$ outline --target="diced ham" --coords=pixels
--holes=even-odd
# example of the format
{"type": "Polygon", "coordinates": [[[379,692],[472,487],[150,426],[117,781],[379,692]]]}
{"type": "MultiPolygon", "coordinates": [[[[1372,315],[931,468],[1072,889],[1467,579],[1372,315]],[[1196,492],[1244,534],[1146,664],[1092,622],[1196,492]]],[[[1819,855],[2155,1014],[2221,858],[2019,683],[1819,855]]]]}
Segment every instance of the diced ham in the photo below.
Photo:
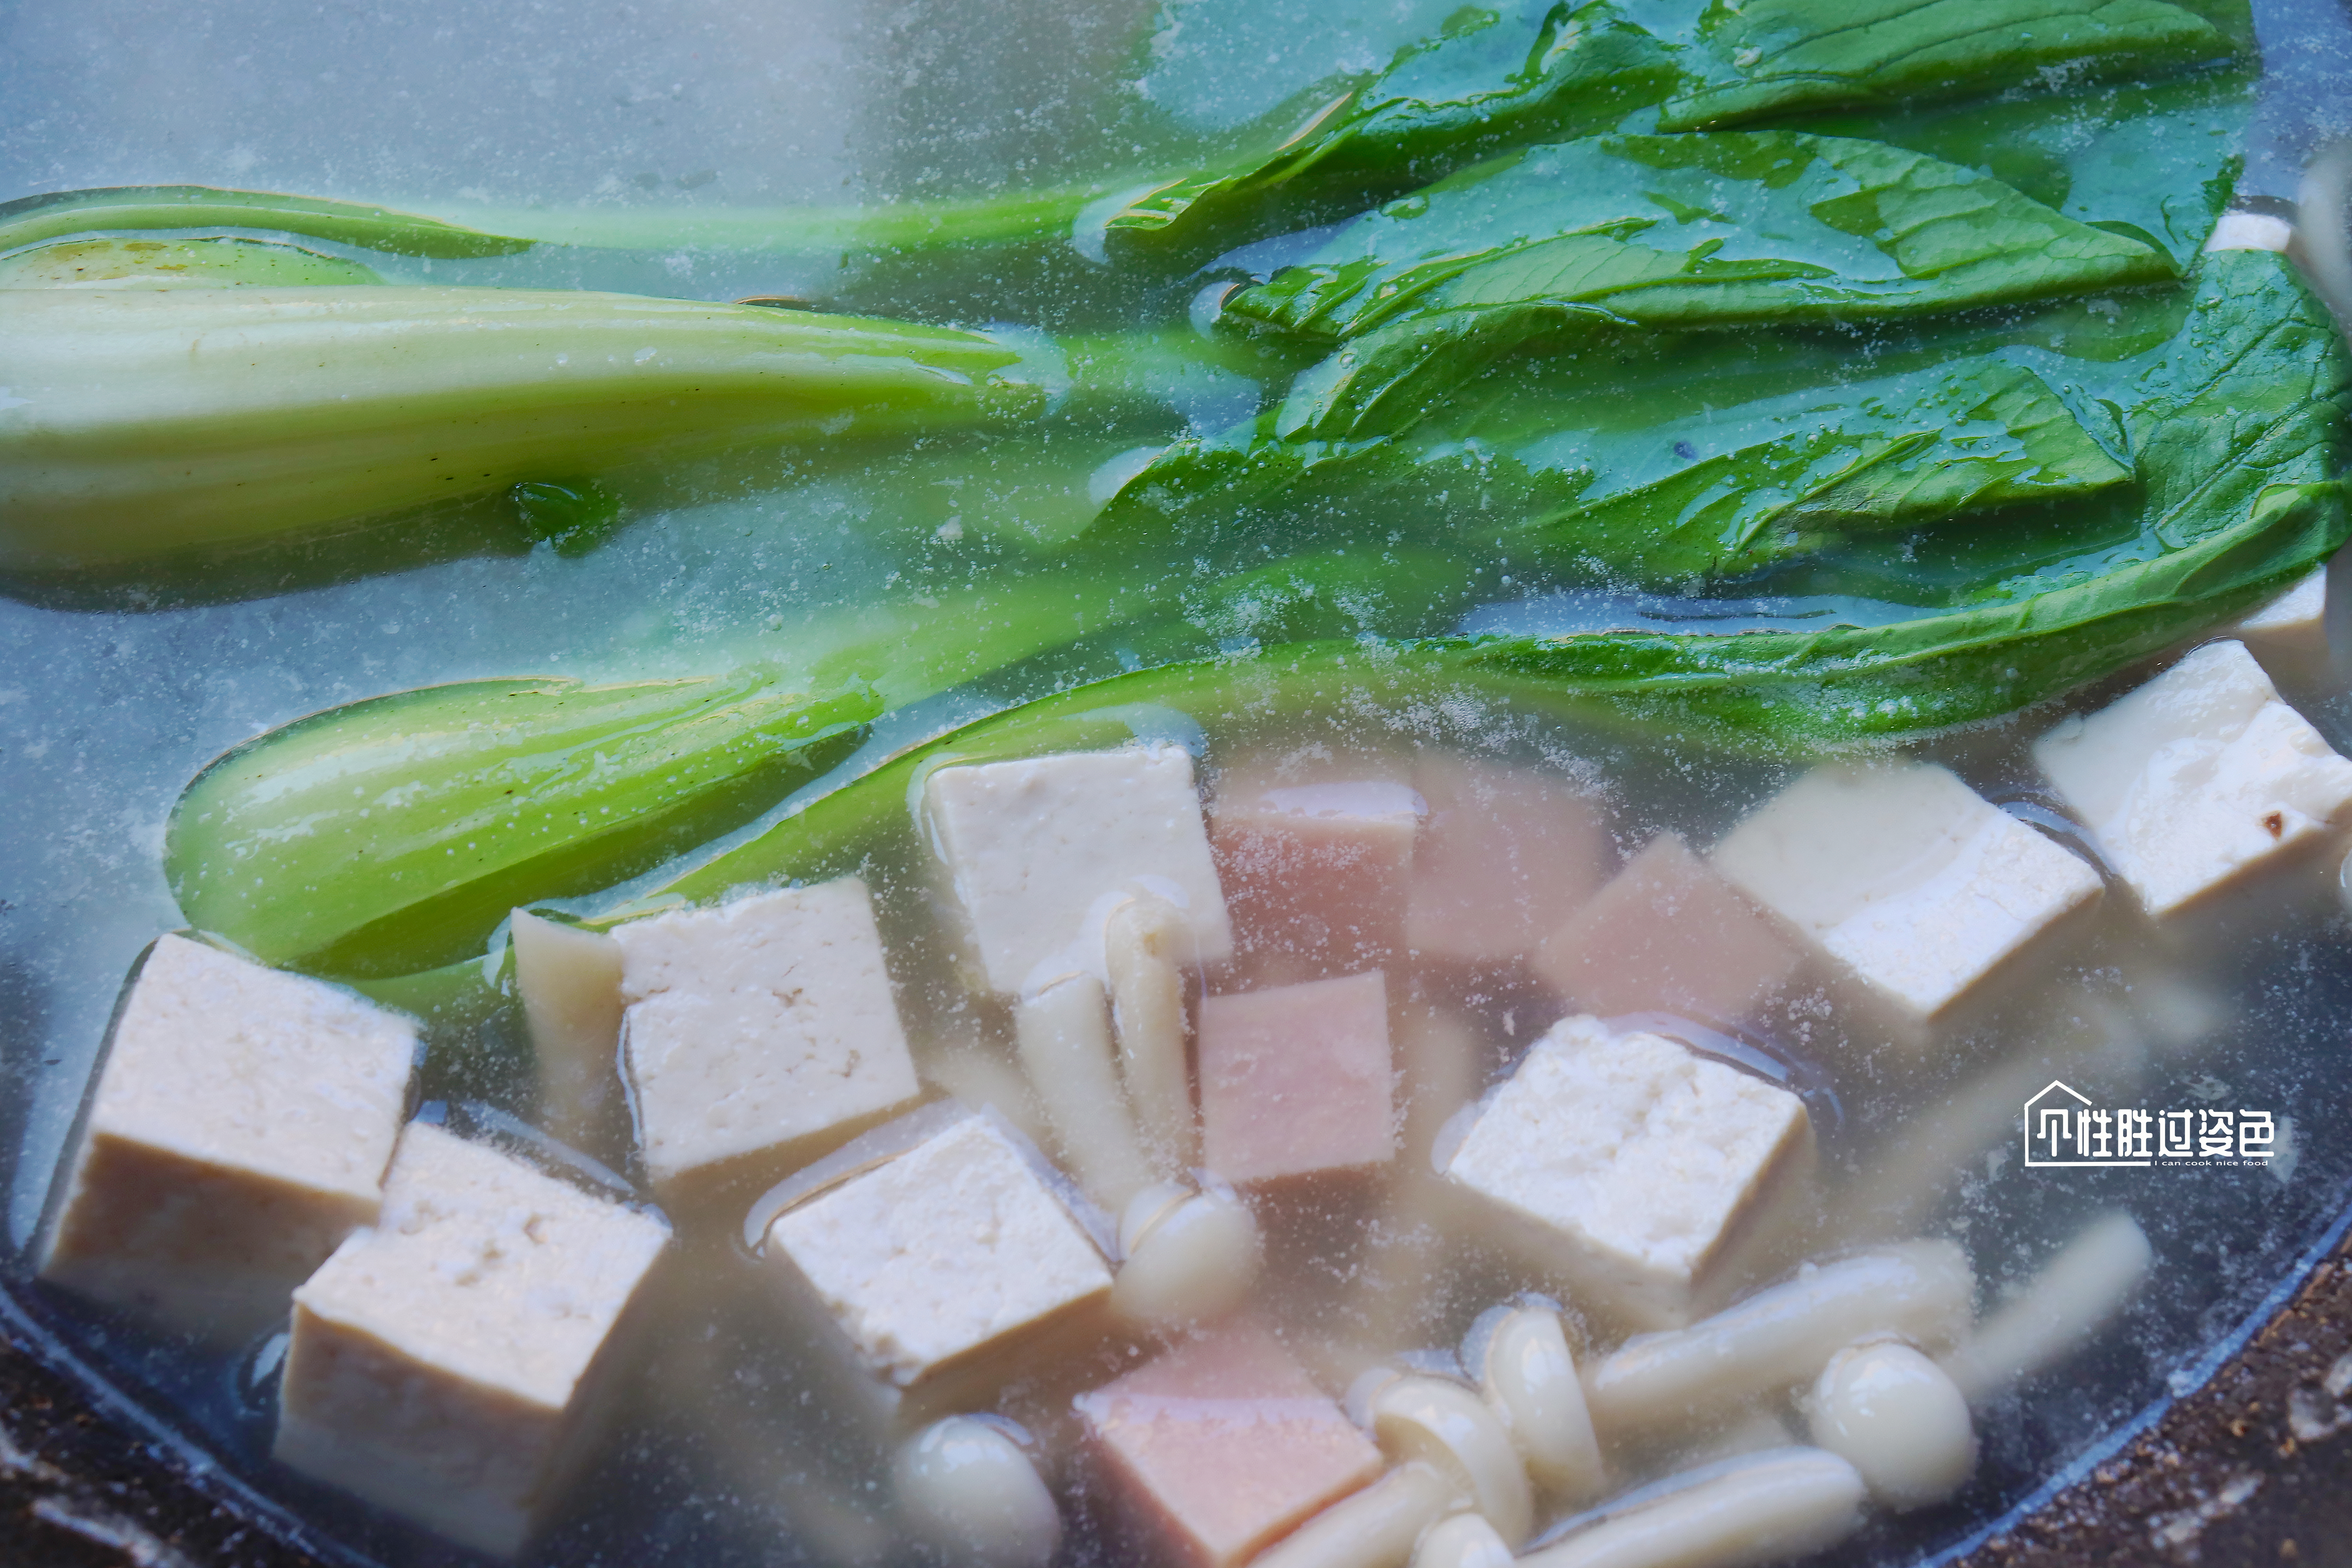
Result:
{"type": "Polygon", "coordinates": [[[1423,807],[1417,794],[1402,782],[1360,779],[1281,785],[1245,776],[1221,784],[1211,823],[1212,847],[1234,925],[1236,952],[1254,973],[1287,979],[1340,974],[1395,962],[1402,950],[1412,856],[1423,807]]]}
{"type": "Polygon", "coordinates": [[[1614,854],[1600,805],[1571,784],[1525,769],[1433,755],[1419,762],[1413,781],[1430,810],[1416,848],[1405,931],[1407,945],[1423,958],[1468,963],[1504,962],[1525,955],[1590,900],[1612,870],[1614,854]]]}
{"type": "Polygon", "coordinates": [[[1232,1568],[1329,1502],[1369,1483],[1381,1471],[1381,1453],[1263,1327],[1242,1319],[1179,1345],[1101,1388],[1077,1397],[1076,1408],[1121,1512],[1160,1557],[1181,1568],[1232,1568]]]}
{"type": "Polygon", "coordinates": [[[1200,1012],[1198,1053],[1205,1164],[1226,1180],[1240,1184],[1385,1163],[1393,1153],[1392,1070],[1383,974],[1372,973],[1205,998],[1200,1012]]]}
{"type": "Polygon", "coordinates": [[[1606,1016],[1658,1010],[1717,1023],[1733,1022],[1785,987],[1800,964],[1801,953],[1755,906],[1690,850],[1679,835],[1667,833],[1652,841],[1588,904],[1542,942],[1531,963],[1538,976],[1587,1012],[1606,1016]]]}

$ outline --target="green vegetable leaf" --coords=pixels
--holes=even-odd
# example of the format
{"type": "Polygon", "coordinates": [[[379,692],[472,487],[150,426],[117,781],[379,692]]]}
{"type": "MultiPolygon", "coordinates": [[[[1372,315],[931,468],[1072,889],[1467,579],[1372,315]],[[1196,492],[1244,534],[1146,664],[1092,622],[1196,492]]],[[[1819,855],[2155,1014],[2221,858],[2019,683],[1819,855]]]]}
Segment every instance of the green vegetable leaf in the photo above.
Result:
{"type": "Polygon", "coordinates": [[[375,285],[384,281],[374,270],[360,263],[291,246],[246,238],[216,237],[176,240],[94,239],[55,242],[0,257],[0,289],[171,288],[249,286],[375,285]]]}
{"type": "Polygon", "coordinates": [[[1580,462],[1595,482],[1571,506],[1523,521],[1509,537],[1554,566],[1642,585],[1696,589],[1834,548],[1853,531],[1917,529],[1970,510],[2078,499],[2128,481],[2132,476],[2085,431],[2038,375],[1998,360],[1971,360],[1928,371],[1783,396],[1627,433],[1553,433],[1513,453],[1521,467],[1538,472],[1580,462]]]}
{"type": "Polygon", "coordinates": [[[622,508],[619,499],[593,480],[527,480],[515,484],[508,497],[526,531],[535,540],[548,543],[557,553],[569,556],[586,554],[607,537],[620,521],[622,508]]]}
{"type": "Polygon", "coordinates": [[[530,248],[531,240],[484,233],[432,218],[376,205],[312,197],[191,185],[105,187],[47,194],[0,204],[0,252],[55,238],[105,230],[143,230],[227,226],[299,234],[392,254],[439,258],[457,258],[510,255],[530,248]]]}
{"type": "Polygon", "coordinates": [[[1509,148],[1612,129],[1690,131],[1840,110],[1880,110],[1993,94],[2020,85],[2165,76],[2189,67],[2252,56],[2252,22],[2237,0],[2191,6],[2154,0],[1749,0],[1738,5],[1694,0],[1607,0],[1550,5],[1521,3],[1458,12],[1442,33],[1404,49],[1383,72],[1349,85],[1286,135],[1229,163],[1120,198],[1103,224],[1109,250],[1203,249],[1276,226],[1299,227],[1407,189],[1509,148]]]}
{"type": "Polygon", "coordinates": [[[1375,549],[1340,547],[1303,552],[1255,568],[1229,574],[1182,596],[1186,621],[1226,643],[1278,644],[1380,634],[1407,635],[1407,628],[1450,623],[1472,606],[1475,572],[1457,552],[1422,547],[1375,549]]]}
{"type": "Polygon", "coordinates": [[[424,689],[337,709],[274,731],[222,756],[188,785],[166,831],[165,874],[188,921],[234,941],[265,961],[332,975],[394,975],[473,955],[514,904],[604,888],[745,823],[848,752],[881,706],[868,690],[814,700],[755,669],[723,678],[596,688],[568,680],[491,680],[424,689]]]}
{"type": "Polygon", "coordinates": [[[1969,603],[1887,626],[1717,637],[1624,632],[1500,640],[1469,651],[1470,662],[1605,700],[1633,717],[1817,743],[1890,736],[1996,716],[2113,672],[2242,612],[2325,561],[2352,535],[2343,487],[2352,367],[2336,325],[2277,255],[2232,251],[2206,258],[2185,330],[2172,342],[2115,366],[2106,390],[2131,397],[2124,422],[2144,500],[2138,530],[2124,542],[1985,584],[1969,603]]]}
{"type": "Polygon", "coordinates": [[[1717,0],[1701,18],[1693,64],[1699,79],[1661,106],[1660,130],[1698,130],[1810,110],[1898,104],[1909,100],[1988,94],[2063,72],[2078,79],[2159,74],[2237,55],[2243,46],[2196,11],[2159,0],[1717,0]]]}
{"type": "Polygon", "coordinates": [[[2193,264],[2233,193],[2259,95],[2259,75],[2232,69],[2147,86],[2124,86],[1898,113],[1828,117],[1808,122],[1810,132],[1876,139],[1977,170],[2078,221],[2145,240],[2166,250],[2184,271],[2193,264]]]}
{"type": "Polygon", "coordinates": [[[1347,534],[1368,514],[1440,520],[1423,530],[1484,545],[1513,563],[1532,559],[1568,577],[1669,591],[1694,591],[1834,549],[1854,534],[1906,531],[1969,511],[2086,498],[2129,482],[2131,475],[2035,373],[1997,357],[1927,355],[1930,363],[1857,380],[1849,363],[1791,343],[1707,357],[1705,343],[1673,338],[1656,357],[1682,366],[1702,395],[1661,393],[1599,354],[1559,373],[1495,380],[1452,399],[1410,433],[1383,440],[1283,441],[1265,417],[1221,439],[1181,446],[1154,464],[1097,522],[1102,536],[1136,538],[1176,527],[1189,542],[1331,528],[1347,534]]]}
{"type": "Polygon", "coordinates": [[[1104,244],[1113,251],[1208,247],[1236,239],[1278,213],[1290,226],[1359,208],[1370,199],[1411,188],[1494,152],[1609,128],[1640,107],[1660,101],[1681,79],[1668,48],[1611,0],[1581,4],[1519,5],[1507,12],[1465,9],[1446,33],[1403,50],[1386,70],[1321,105],[1297,129],[1270,149],[1129,197],[1104,222],[1104,244]]]}
{"type": "Polygon", "coordinates": [[[1433,395],[1523,343],[1630,324],[1658,330],[1895,319],[2168,279],[2175,267],[2157,247],[2072,220],[1999,183],[1937,159],[1877,142],[1785,132],[1599,138],[1513,153],[1349,224],[1313,258],[1226,301],[1227,317],[1286,334],[1345,342],[1338,354],[1298,382],[1277,420],[1284,436],[1330,439],[1403,427],[1433,395]]]}

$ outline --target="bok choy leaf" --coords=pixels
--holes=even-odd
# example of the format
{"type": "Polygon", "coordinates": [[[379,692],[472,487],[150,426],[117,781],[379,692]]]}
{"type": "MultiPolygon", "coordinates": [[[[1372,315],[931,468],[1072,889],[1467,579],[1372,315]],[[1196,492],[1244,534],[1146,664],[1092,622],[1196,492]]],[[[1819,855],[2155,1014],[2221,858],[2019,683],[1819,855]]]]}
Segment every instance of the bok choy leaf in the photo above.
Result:
{"type": "Polygon", "coordinates": [[[1809,132],[1880,140],[1987,174],[2076,221],[2135,237],[2164,249],[2184,272],[2192,265],[2232,195],[2259,93],[2259,75],[2250,70],[2224,70],[2148,85],[2115,86],[1901,112],[1823,117],[1808,122],[1809,132]]]}
{"type": "Polygon", "coordinates": [[[1436,178],[1487,153],[1612,128],[1631,111],[1660,100],[1682,79],[1671,50],[1609,0],[1577,5],[1522,2],[1502,12],[1465,7],[1440,36],[1403,50],[1387,69],[1322,104],[1302,125],[1268,152],[1173,181],[1126,200],[1104,223],[1104,244],[1112,254],[1204,247],[1242,238],[1254,227],[1307,224],[1436,178]]]}
{"type": "Polygon", "coordinates": [[[105,238],[55,241],[0,257],[0,289],[86,289],[110,287],[184,288],[248,286],[375,285],[385,279],[362,263],[287,244],[240,237],[214,237],[167,240],[105,238]]]}
{"type": "Polygon", "coordinates": [[[2191,6],[2155,0],[1741,0],[1709,5],[1697,21],[1690,85],[1661,106],[1660,130],[1697,130],[1811,110],[1885,106],[1960,95],[1978,96],[2063,74],[2078,79],[2158,74],[2238,55],[2251,32],[2240,9],[2230,32],[2191,6]]]}
{"type": "Polygon", "coordinates": [[[2266,252],[2224,252],[2206,258],[2182,332],[2165,344],[2114,365],[2109,392],[2141,498],[2120,537],[2084,537],[2061,515],[2050,524],[2058,542],[2030,529],[1990,552],[1974,585],[1952,595],[1948,607],[1885,626],[1709,637],[1631,631],[1494,641],[1472,647],[1468,662],[1607,700],[1635,718],[1817,743],[1887,737],[1992,717],[2111,673],[2245,610],[2326,560],[2352,535],[2344,487],[2352,370],[2339,329],[2282,258],[2266,252]]]}
{"type": "Polygon", "coordinates": [[[1224,301],[1225,319],[1296,337],[1340,342],[1339,353],[1300,379],[1277,420],[1283,436],[1329,438],[1405,427],[1435,395],[1519,345],[1632,324],[1653,330],[1893,320],[2170,279],[2174,262],[2157,246],[2072,220],[1997,182],[1940,160],[1883,143],[1778,131],[1596,138],[1517,153],[1466,172],[1348,225],[1313,257],[1224,301]]]}
{"type": "Polygon", "coordinates": [[[1562,508],[1535,511],[1504,537],[1508,553],[1526,552],[1578,575],[1690,591],[1753,574],[1791,559],[1832,551],[1855,532],[1912,531],[1973,510],[2077,500],[2129,481],[2132,474],[2104,449],[2033,372],[1998,360],[1981,359],[1828,389],[1796,393],[1633,431],[1550,430],[1513,455],[1529,477],[1580,463],[1594,481],[1562,508]]]}
{"type": "Polygon", "coordinates": [[[1105,244],[1113,251],[1227,244],[1277,215],[1296,227],[1423,184],[1498,151],[1610,129],[1681,131],[1719,128],[1838,110],[1890,110],[2032,84],[2153,78],[2252,54],[2252,27],[2242,4],[2175,5],[2160,0],[1750,0],[1737,5],[1697,0],[1593,0],[1581,5],[1521,0],[1492,9],[1465,8],[1437,35],[1403,49],[1386,69],[1347,85],[1296,130],[1254,154],[1157,186],[1129,198],[1104,221],[1105,244]]]}
{"type": "Polygon", "coordinates": [[[1318,531],[1345,535],[1367,509],[1439,520],[1427,531],[1519,563],[1533,561],[1570,580],[1691,593],[1836,548],[1855,535],[1911,531],[1969,511],[2082,499],[2129,482],[2131,475],[2032,370],[1984,355],[1944,359],[1874,376],[1790,349],[1685,362],[1704,392],[1697,397],[1630,390],[1600,353],[1550,373],[1491,379],[1454,397],[1402,437],[1347,442],[1283,441],[1269,415],[1222,438],[1181,447],[1147,471],[1153,484],[1124,492],[1095,526],[1106,537],[1144,538],[1171,525],[1195,542],[1318,531]]]}
{"type": "Polygon", "coordinates": [[[2333,322],[2279,256],[2231,251],[2206,257],[2196,285],[2030,315],[1940,323],[1870,345],[1885,374],[1868,375],[1832,341],[1656,338],[1493,379],[1451,399],[1407,437],[1349,442],[1286,442],[1267,416],[1221,439],[1181,445],[1133,480],[1097,523],[1108,543],[1172,531],[1195,550],[1243,560],[1260,535],[1347,537],[1368,510],[1429,519],[1421,534],[1514,570],[1547,563],[1554,579],[1689,593],[1780,567],[1784,592],[1857,595],[1923,606],[1920,616],[1889,626],[1728,637],[1640,632],[1499,644],[1491,658],[1681,724],[1712,712],[1725,724],[1822,742],[1900,733],[1994,714],[2103,674],[2213,622],[2324,557],[2343,536],[2347,354],[2333,322]]]}

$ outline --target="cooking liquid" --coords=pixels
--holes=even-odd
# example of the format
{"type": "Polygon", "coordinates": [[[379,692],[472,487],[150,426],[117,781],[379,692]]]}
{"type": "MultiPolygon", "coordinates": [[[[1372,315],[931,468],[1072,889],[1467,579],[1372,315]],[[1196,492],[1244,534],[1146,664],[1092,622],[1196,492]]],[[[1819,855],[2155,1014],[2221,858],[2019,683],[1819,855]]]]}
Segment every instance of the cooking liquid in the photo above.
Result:
{"type": "MultiPolygon", "coordinates": [[[[1370,64],[1434,16],[1319,15],[1324,37],[1269,28],[1266,7],[1185,6],[1142,113],[1119,89],[1141,10],[1035,7],[1004,14],[762,19],[757,37],[730,37],[739,18],[694,9],[561,42],[452,7],[444,23],[492,38],[468,53],[513,74],[494,89],[441,79],[420,110],[395,105],[419,66],[389,64],[349,126],[330,130],[289,90],[257,143],[165,154],[179,127],[167,95],[130,115],[118,143],[75,142],[121,89],[71,61],[10,90],[55,100],[54,124],[0,145],[11,193],[162,178],[377,195],[493,228],[533,202],[590,204],[576,229],[630,240],[465,264],[362,256],[393,280],[602,288],[719,299],[762,293],[937,320],[1022,322],[1055,333],[1080,384],[1043,438],[958,438],[857,453],[744,452],[616,478],[631,521],[584,559],[530,550],[495,502],[450,509],[405,526],[119,582],[40,584],[0,605],[0,740],[14,802],[0,858],[0,1146],[11,1150],[1,1284],[33,1331],[69,1348],[226,1477],[304,1515],[360,1562],[438,1562],[448,1549],[268,1465],[278,1339],[225,1359],[160,1342],[26,1282],[32,1242],[122,974],[147,941],[181,924],[158,870],[163,821],[180,785],[220,749],[318,708],[411,685],[544,670],[597,679],[699,673],[943,624],[969,596],[1037,579],[1139,452],[1247,415],[1285,367],[1194,346],[1187,313],[1204,279],[1108,280],[1070,246],[1031,247],[989,267],[819,246],[775,258],[727,242],[782,226],[754,204],[866,203],[1087,182],[1195,163],[1235,126],[1312,84],[1339,35],[1370,64]],[[1136,322],[1170,324],[1174,346],[1119,359],[1083,348],[1136,322]]],[[[1968,1247],[1989,1303],[2102,1210],[2131,1211],[2159,1260],[2139,1299],[2092,1350],[1981,1413],[1979,1476],[1954,1503],[1867,1527],[1835,1560],[1908,1561],[1971,1537],[2204,1373],[2328,1234],[2352,1180],[2352,1089],[2337,1067],[2352,981],[2341,914],[2250,922],[2191,969],[2168,968],[2112,898],[2098,933],[2055,975],[1922,1058],[1845,1036],[1840,1017],[1803,997],[1709,1038],[1731,1058],[1782,1074],[1807,1097],[1823,1159],[1812,1254],[1906,1235],[1954,1236],[1968,1247]],[[2113,1104],[2271,1110],[2282,1130],[2268,1164],[2026,1172],[2019,1160],[2021,1100],[2054,1077],[2113,1104]]],[[[884,1561],[898,1553],[880,1459],[831,1407],[814,1359],[754,1309],[718,1292],[664,1325],[642,1408],[534,1560],[884,1561]]],[[[1163,640],[1108,629],[895,714],[824,788],[959,719],[1172,653],[1231,653],[1300,634],[1664,625],[1865,624],[1900,612],[1875,600],[1780,595],[1702,605],[1531,579],[1488,562],[1465,605],[1375,595],[1324,621],[1276,593],[1227,601],[1128,590],[1163,640]]],[[[1268,727],[1198,714],[1204,765],[1454,751],[1573,781],[1608,806],[1620,857],[1667,828],[1706,846],[1792,770],[1467,697],[1361,705],[1268,727]]],[[[1360,1325],[1361,1351],[1444,1360],[1479,1310],[1542,1281],[1499,1254],[1408,1226],[1368,1233],[1378,1191],[1278,1215],[1262,1301],[1281,1326],[1360,1325]]],[[[1003,1052],[1003,1021],[948,978],[913,833],[871,865],[918,1061],[1003,1052]]],[[[1565,1008],[1515,964],[1392,974],[1391,998],[1460,1029],[1483,1088],[1565,1008]]],[[[496,1136],[529,1107],[512,1019],[436,1037],[421,1090],[463,1129],[496,1136]]],[[[2049,712],[1914,748],[2036,826],[2068,836],[2024,753],[2049,712]]],[[[318,61],[270,52],[289,83],[428,41],[424,34],[322,42],[318,61]]],[[[2329,687],[2288,693],[2339,748],[2352,743],[2352,703],[2329,687]]],[[[1118,1561],[1093,1509],[1072,1510],[1069,1561],[1118,1561]]],[[[1311,241],[1259,246],[1206,280],[1266,269],[1311,241]]],[[[1410,1102],[1405,1159],[1425,1158],[1436,1114],[1410,1102]]],[[[1372,554],[1412,521],[1371,514],[1355,534],[1372,554]]],[[[1132,581],[1192,581],[1181,551],[1132,581]]]]}

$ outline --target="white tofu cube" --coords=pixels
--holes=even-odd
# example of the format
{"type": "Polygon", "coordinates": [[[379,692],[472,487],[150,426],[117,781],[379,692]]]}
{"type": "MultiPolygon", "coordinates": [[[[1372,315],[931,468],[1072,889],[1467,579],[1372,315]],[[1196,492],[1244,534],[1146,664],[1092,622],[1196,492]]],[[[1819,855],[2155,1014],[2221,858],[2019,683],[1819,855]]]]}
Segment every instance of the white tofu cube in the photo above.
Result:
{"type": "Polygon", "coordinates": [[[1554,1026],[1489,1100],[1443,1168],[1447,1180],[1502,1212],[1511,1238],[1565,1279],[1578,1301],[1642,1329],[1679,1326],[1702,1310],[1729,1272],[1740,1238],[1764,1234],[1759,1213],[1795,1187],[1811,1160],[1811,1137],[1804,1105],[1795,1094],[1652,1033],[1611,1034],[1591,1016],[1573,1016],[1554,1026]]]}
{"type": "Polygon", "coordinates": [[[1040,1353],[1067,1347],[1096,1333],[1111,1282],[1110,1268],[1029,1153],[992,1117],[978,1114],[959,1118],[911,1149],[781,1214],[768,1228],[765,1251],[793,1298],[813,1299],[843,1333],[858,1364],[891,1388],[924,1401],[981,1397],[1029,1366],[1040,1353]]]}
{"type": "Polygon", "coordinates": [[[669,1230],[658,1217],[607,1202],[428,1123],[411,1124],[387,1174],[381,1222],[351,1237],[298,1291],[273,1457],[294,1469],[345,1489],[476,1550],[511,1556],[551,1510],[604,1433],[623,1357],[614,1341],[625,1310],[667,1244],[669,1230]]]}
{"type": "Polygon", "coordinates": [[[1008,995],[1035,989],[1066,973],[1101,973],[1101,924],[1110,907],[1138,889],[1156,893],[1186,911],[1198,942],[1200,962],[1213,963],[1231,955],[1230,921],[1213,863],[1190,753],[1172,745],[1144,745],[940,769],[925,784],[926,805],[936,846],[973,938],[988,988],[1008,995]]]}
{"type": "Polygon", "coordinates": [[[2324,670],[2330,658],[2326,624],[2328,567],[2315,569],[2280,595],[2238,622],[2234,634],[2274,677],[2311,677],[2324,670]]]}
{"type": "Polygon", "coordinates": [[[164,935],[149,952],[121,1008],[39,1269],[45,1279],[173,1328],[224,1342],[242,1342],[283,1315],[292,1290],[355,1228],[375,1219],[383,1178],[402,1122],[417,1041],[414,1023],[332,985],[265,967],[181,936],[164,935]]]}
{"type": "Polygon", "coordinates": [[[870,898],[863,881],[847,879],[748,897],[718,907],[674,910],[615,928],[623,956],[624,1051],[647,1173],[667,1204],[693,1202],[719,1187],[769,1183],[912,1101],[920,1089],[890,990],[870,898]]]}
{"type": "Polygon", "coordinates": [[[2065,719],[2035,744],[2034,758],[2069,806],[2088,827],[2102,855],[2154,918],[2168,917],[2241,879],[2325,842],[2352,817],[2352,763],[2336,753],[2312,726],[2280,699],[2267,676],[2242,644],[2224,640],[2197,648],[2167,672],[2093,715],[2065,719]]]}
{"type": "Polygon", "coordinates": [[[2065,915],[2097,900],[2104,885],[2093,868],[1974,794],[1946,768],[1919,763],[1833,763],[1813,769],[1738,824],[1712,854],[1713,863],[1730,881],[1835,960],[1906,1025],[1932,1023],[2002,963],[2065,915]]]}

